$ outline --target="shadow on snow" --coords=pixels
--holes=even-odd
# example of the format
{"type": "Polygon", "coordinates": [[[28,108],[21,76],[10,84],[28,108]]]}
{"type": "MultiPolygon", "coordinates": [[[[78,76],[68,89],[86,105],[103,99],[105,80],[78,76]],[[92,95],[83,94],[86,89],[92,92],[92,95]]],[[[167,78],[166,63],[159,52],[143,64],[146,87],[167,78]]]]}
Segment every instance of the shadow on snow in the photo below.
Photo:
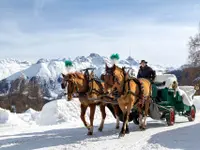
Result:
{"type": "Polygon", "coordinates": [[[162,146],[170,149],[174,149],[195,150],[199,150],[200,129],[200,123],[189,126],[180,128],[179,128],[167,131],[162,132],[152,135],[150,139],[148,141],[149,144],[158,144],[162,146]]]}

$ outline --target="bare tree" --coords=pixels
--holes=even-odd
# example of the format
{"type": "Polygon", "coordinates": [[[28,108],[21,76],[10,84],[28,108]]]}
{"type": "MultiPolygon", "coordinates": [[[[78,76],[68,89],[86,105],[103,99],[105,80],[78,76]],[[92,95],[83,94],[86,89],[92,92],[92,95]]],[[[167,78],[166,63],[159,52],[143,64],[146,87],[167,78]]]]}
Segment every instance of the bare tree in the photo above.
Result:
{"type": "Polygon", "coordinates": [[[197,34],[195,36],[191,37],[190,36],[189,45],[189,54],[188,59],[190,64],[195,67],[200,66],[200,23],[199,26],[199,30],[197,34]]]}

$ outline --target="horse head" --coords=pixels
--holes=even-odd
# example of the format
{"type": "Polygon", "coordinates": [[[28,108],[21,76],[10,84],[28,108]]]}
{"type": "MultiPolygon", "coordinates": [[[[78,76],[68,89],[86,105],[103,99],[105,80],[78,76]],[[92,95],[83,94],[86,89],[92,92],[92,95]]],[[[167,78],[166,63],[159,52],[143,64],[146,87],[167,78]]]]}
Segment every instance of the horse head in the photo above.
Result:
{"type": "Polygon", "coordinates": [[[66,75],[62,74],[63,78],[61,85],[62,89],[65,89],[67,93],[68,97],[67,99],[68,101],[72,100],[74,94],[78,94],[85,91],[85,87],[86,89],[87,85],[85,85],[85,78],[83,74],[81,73],[75,72],[77,73],[70,73],[66,75]]]}
{"type": "Polygon", "coordinates": [[[119,67],[114,64],[113,66],[109,68],[106,63],[106,71],[105,75],[102,75],[101,78],[105,83],[106,88],[107,87],[113,91],[115,90],[120,91],[122,90],[121,87],[123,83],[125,75],[125,70],[124,70],[125,68],[124,67],[122,68],[119,67]]]}

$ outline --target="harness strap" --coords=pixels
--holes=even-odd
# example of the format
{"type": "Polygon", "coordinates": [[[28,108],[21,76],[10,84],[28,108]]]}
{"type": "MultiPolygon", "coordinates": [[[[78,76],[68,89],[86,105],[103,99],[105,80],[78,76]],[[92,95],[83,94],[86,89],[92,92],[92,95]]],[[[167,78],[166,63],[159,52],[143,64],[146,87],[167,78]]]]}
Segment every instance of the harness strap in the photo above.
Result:
{"type": "Polygon", "coordinates": [[[103,88],[102,84],[98,82],[98,81],[93,78],[94,79],[89,80],[89,82],[92,82],[92,86],[89,90],[89,93],[93,93],[94,92],[99,94],[103,94],[104,92],[103,93],[103,88]],[[96,82],[99,87],[101,91],[98,90],[93,87],[94,85],[93,86],[93,81],[96,82]]]}
{"type": "Polygon", "coordinates": [[[128,90],[127,94],[131,94],[137,98],[136,100],[136,104],[137,102],[139,104],[141,108],[143,107],[145,102],[147,98],[147,97],[144,96],[143,93],[144,90],[143,83],[139,80],[135,78],[130,78],[126,80],[125,83],[128,82],[128,90]],[[139,94],[137,94],[132,91],[131,92],[130,85],[130,81],[133,81],[138,85],[139,89],[139,94]]]}

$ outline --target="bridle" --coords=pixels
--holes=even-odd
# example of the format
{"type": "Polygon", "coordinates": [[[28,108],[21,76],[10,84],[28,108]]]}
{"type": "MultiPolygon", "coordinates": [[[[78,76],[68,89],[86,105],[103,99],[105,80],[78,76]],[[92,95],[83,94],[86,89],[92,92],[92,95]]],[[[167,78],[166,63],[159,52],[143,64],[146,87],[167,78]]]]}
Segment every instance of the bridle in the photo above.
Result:
{"type": "MultiPolygon", "coordinates": [[[[113,84],[111,84],[107,83],[109,82],[105,83],[113,89],[112,92],[114,95],[119,95],[120,93],[117,89],[117,87],[113,88],[113,87],[115,84],[116,82],[117,84],[117,86],[121,86],[120,82],[117,76],[115,75],[114,70],[113,68],[107,68],[106,70],[106,74],[105,75],[109,76],[109,80],[111,77],[113,81],[112,80],[113,84]]],[[[125,74],[123,69],[119,68],[117,69],[121,69],[118,71],[120,71],[120,75],[123,75],[123,79],[125,80],[125,74]]],[[[124,89],[124,85],[126,84],[123,84],[122,92],[123,94],[124,89]]]]}
{"type": "MultiPolygon", "coordinates": [[[[113,85],[116,81],[119,85],[119,80],[118,79],[115,75],[113,69],[114,68],[109,68],[105,70],[107,71],[106,72],[105,76],[109,76],[109,81],[111,77],[112,79],[113,85]]],[[[105,83],[109,86],[111,87],[114,86],[108,83],[105,83]]]]}
{"type": "Polygon", "coordinates": [[[97,93],[97,94],[103,94],[103,86],[102,85],[100,85],[101,83],[98,83],[98,81],[95,80],[95,78],[93,78],[89,80],[89,85],[91,83],[91,87],[89,87],[89,91],[88,94],[97,93]],[[94,88],[94,82],[96,82],[97,86],[99,86],[100,90],[98,90],[94,88]],[[100,85],[100,86],[99,85],[100,85]]]}
{"type": "Polygon", "coordinates": [[[64,77],[63,81],[64,79],[64,84],[62,81],[61,85],[63,89],[65,89],[68,83],[68,89],[70,84],[72,86],[71,89],[72,87],[72,92],[68,93],[70,92],[66,93],[63,94],[65,95],[70,95],[68,94],[72,95],[74,93],[80,93],[79,90],[78,86],[74,79],[65,79],[64,77]],[[76,90],[77,91],[74,90],[75,88],[76,90]]]}
{"type": "Polygon", "coordinates": [[[105,83],[107,77],[108,79],[108,81],[106,83],[107,86],[112,87],[114,82],[114,79],[113,79],[112,79],[112,83],[110,83],[112,77],[113,78],[113,75],[109,74],[110,73],[105,73],[104,75],[103,73],[101,78],[105,83]]]}

